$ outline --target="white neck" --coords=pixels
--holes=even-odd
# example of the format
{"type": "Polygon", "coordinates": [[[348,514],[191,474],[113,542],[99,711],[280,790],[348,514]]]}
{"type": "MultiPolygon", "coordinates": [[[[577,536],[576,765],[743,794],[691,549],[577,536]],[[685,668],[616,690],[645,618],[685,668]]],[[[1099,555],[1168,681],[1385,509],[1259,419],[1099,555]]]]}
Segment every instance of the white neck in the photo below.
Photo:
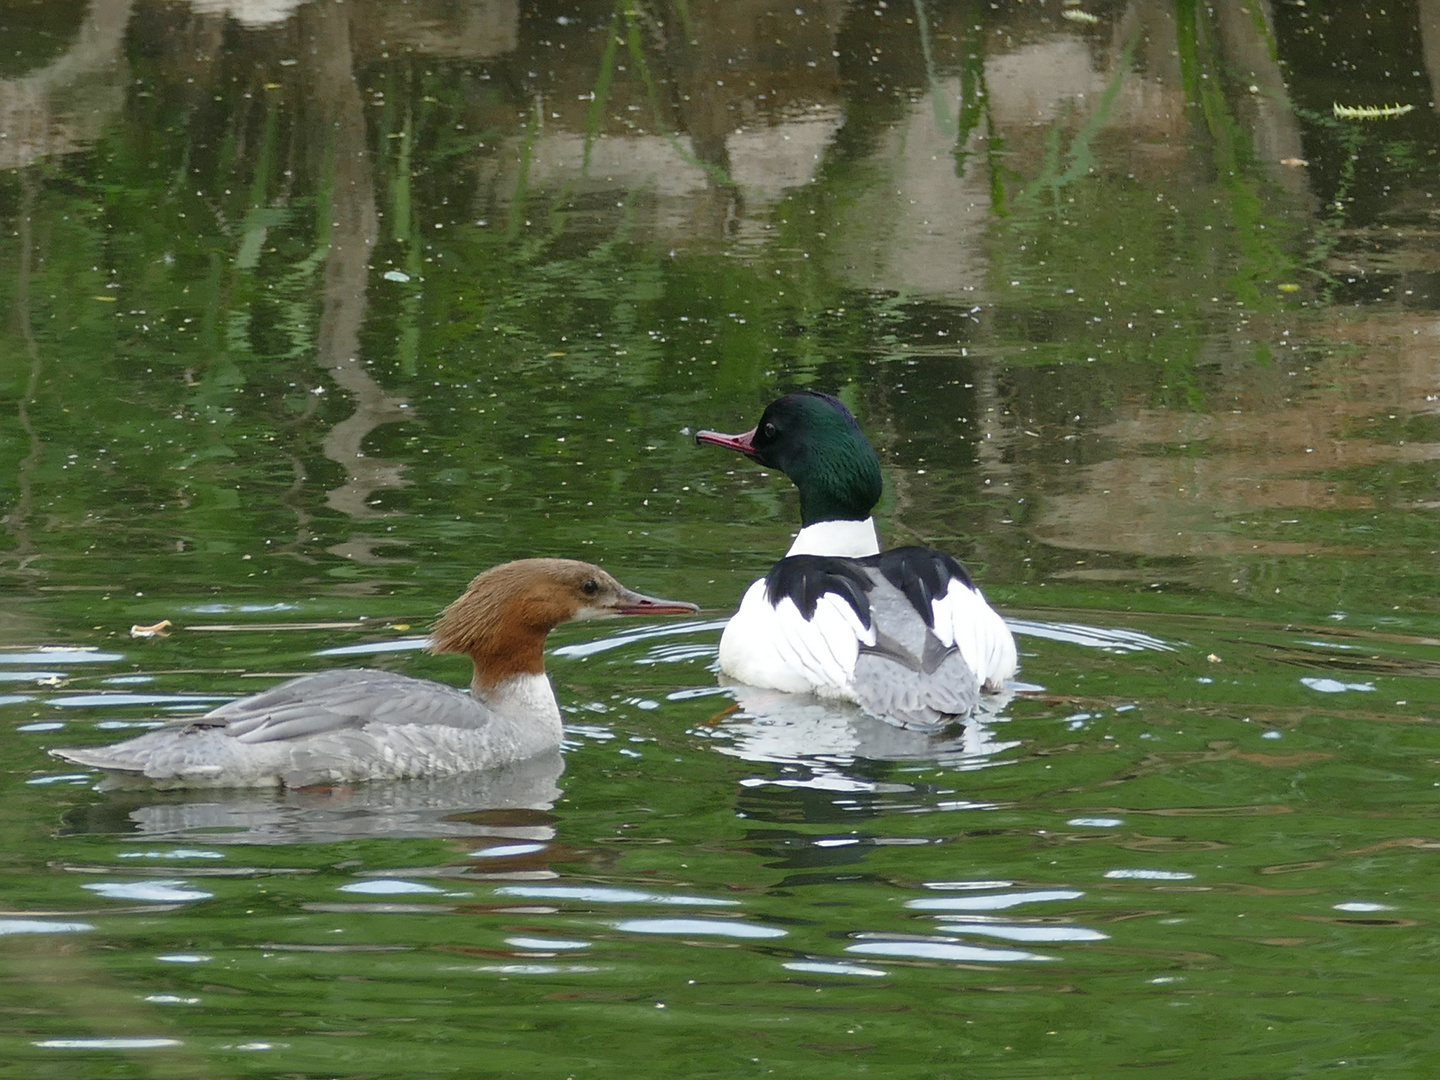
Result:
{"type": "Polygon", "coordinates": [[[787,556],[806,554],[855,558],[878,554],[880,550],[873,517],[862,520],[835,520],[819,522],[802,528],[787,552],[787,556]]]}
{"type": "Polygon", "coordinates": [[[561,715],[548,677],[542,674],[524,674],[508,678],[482,694],[471,691],[500,723],[494,727],[493,735],[513,744],[513,757],[521,758],[559,745],[563,734],[561,715]]]}

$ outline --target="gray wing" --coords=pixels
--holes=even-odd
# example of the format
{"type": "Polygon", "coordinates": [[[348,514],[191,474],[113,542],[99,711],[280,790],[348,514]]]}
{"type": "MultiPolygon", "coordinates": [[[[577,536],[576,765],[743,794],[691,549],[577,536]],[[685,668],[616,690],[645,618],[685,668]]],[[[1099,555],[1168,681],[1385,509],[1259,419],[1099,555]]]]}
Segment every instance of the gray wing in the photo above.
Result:
{"type": "Polygon", "coordinates": [[[245,744],[294,739],[347,729],[357,729],[372,723],[475,727],[483,723],[486,713],[471,697],[451,687],[388,672],[365,669],[336,669],[289,680],[261,693],[231,702],[189,722],[190,728],[215,728],[245,744]]]}
{"type": "Polygon", "coordinates": [[[980,682],[956,647],[943,645],[901,590],[894,587],[877,571],[870,571],[873,582],[869,597],[876,641],[873,646],[862,645],[855,667],[853,681],[857,704],[867,712],[907,728],[935,731],[972,712],[979,703],[980,682]]]}

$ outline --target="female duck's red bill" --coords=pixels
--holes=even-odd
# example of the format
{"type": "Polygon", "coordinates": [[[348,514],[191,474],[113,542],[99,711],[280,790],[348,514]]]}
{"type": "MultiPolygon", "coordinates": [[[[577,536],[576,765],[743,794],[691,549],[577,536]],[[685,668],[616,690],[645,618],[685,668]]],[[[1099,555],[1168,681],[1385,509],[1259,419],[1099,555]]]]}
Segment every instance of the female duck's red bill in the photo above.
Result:
{"type": "Polygon", "coordinates": [[[695,436],[696,444],[710,444],[733,450],[741,453],[748,457],[755,458],[755,452],[753,440],[757,430],[752,428],[751,430],[737,435],[732,435],[706,430],[698,431],[695,436]]]}
{"type": "Polygon", "coordinates": [[[624,588],[612,610],[621,615],[666,615],[695,614],[699,612],[699,606],[689,602],[653,597],[624,588]]]}

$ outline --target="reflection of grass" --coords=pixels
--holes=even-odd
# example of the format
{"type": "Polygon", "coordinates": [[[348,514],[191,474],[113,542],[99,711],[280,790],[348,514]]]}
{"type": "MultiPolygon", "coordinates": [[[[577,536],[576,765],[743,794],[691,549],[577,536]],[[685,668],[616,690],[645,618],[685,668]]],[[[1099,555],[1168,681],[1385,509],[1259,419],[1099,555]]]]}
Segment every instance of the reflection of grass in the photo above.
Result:
{"type": "MultiPolygon", "coordinates": [[[[1118,359],[1166,364],[1166,399],[1198,405],[1193,366],[1206,332],[1280,305],[1274,284],[1292,279],[1297,269],[1296,225],[1281,214],[1250,145],[1250,132],[1237,121],[1226,97],[1214,34],[1194,3],[1181,4],[1177,48],[1193,114],[1204,124],[1207,183],[1156,192],[1152,186],[1097,170],[1095,145],[1112,118],[1120,89],[1132,66],[1132,44],[1123,50],[1103,94],[1067,144],[1064,117],[1044,134],[1044,153],[1033,176],[1011,182],[1019,188],[1006,207],[1009,216],[996,227],[992,248],[993,290],[1003,299],[994,324],[1015,327],[1014,343],[1025,345],[1024,355],[1011,354],[1011,363],[1118,359]],[[1041,326],[1025,329],[1039,315],[1041,326]]],[[[1264,364],[1270,355],[1263,344],[1255,345],[1254,359],[1264,364]]]]}
{"type": "Polygon", "coordinates": [[[1055,124],[1046,135],[1046,151],[1039,174],[1016,195],[1011,206],[1012,212],[1021,213],[1027,206],[1037,203],[1042,192],[1049,192],[1051,204],[1058,204],[1063,191],[1091,173],[1094,165],[1093,143],[1111,119],[1120,88],[1133,63],[1133,41],[1125,46],[1115,67],[1115,71],[1096,105],[1063,153],[1066,164],[1062,172],[1060,166],[1062,157],[1061,144],[1063,120],[1055,124]]]}
{"type": "MultiPolygon", "coordinates": [[[[1140,400],[1200,408],[1218,380],[1200,351],[1215,330],[1236,325],[1238,290],[1284,272],[1291,232],[1278,216],[1222,93],[1206,103],[1203,180],[1173,189],[1104,172],[1104,124],[1113,121],[1123,64],[1088,118],[1074,113],[1054,126],[1047,157],[1024,179],[1002,169],[977,38],[960,63],[960,108],[936,113],[953,132],[957,171],[980,164],[965,148],[983,128],[997,214],[989,240],[995,302],[978,307],[851,288],[831,255],[851,216],[889,194],[875,148],[899,115],[896,94],[847,100],[845,126],[816,176],[775,207],[770,237],[738,258],[692,247],[673,254],[645,244],[648,191],[607,192],[603,216],[578,203],[594,179],[542,191],[526,168],[509,172],[492,228],[472,225],[490,194],[478,179],[499,142],[528,161],[544,119],[528,96],[484,101],[459,66],[407,56],[365,71],[388,91],[368,112],[385,232],[374,265],[405,268],[412,281],[372,289],[363,350],[379,378],[412,398],[417,425],[378,430],[367,449],[404,461],[416,480],[412,505],[446,509],[396,516],[394,538],[437,554],[414,572],[422,578],[521,545],[553,551],[595,542],[658,561],[662,542],[640,539],[652,525],[697,546],[718,566],[739,550],[691,503],[683,424],[721,422],[782,386],[905,385],[890,411],[875,407],[880,393],[861,390],[868,423],[894,430],[893,455],[944,440],[959,476],[933,504],[908,503],[906,522],[960,543],[981,530],[959,421],[972,399],[936,388],[973,375],[963,344],[999,382],[998,404],[1056,423],[1140,400]],[[1245,266],[1239,286],[1221,283],[1237,259],[1245,266]],[[525,126],[486,129],[528,109],[525,126]],[[1064,386],[1044,369],[1067,363],[1064,386]]],[[[137,573],[181,536],[204,550],[175,573],[251,588],[225,551],[255,550],[296,528],[286,498],[316,511],[299,546],[318,553],[347,529],[307,492],[290,493],[293,460],[322,478],[332,466],[313,452],[330,400],[307,394],[320,268],[330,237],[334,165],[323,139],[302,150],[278,96],[259,95],[247,140],[227,135],[223,154],[179,134],[199,127],[189,114],[150,114],[45,191],[35,212],[54,236],[35,325],[78,328],[61,343],[45,340],[64,360],[32,411],[47,446],[77,451],[87,468],[62,471],[64,456],[47,450],[34,482],[50,517],[42,540],[57,554],[126,555],[117,565],[137,573]],[[234,332],[215,349],[181,320],[214,316],[234,332]],[[320,413],[300,431],[289,425],[282,401],[320,413]],[[112,272],[125,302],[103,306],[84,297],[106,293],[112,272]],[[202,481],[174,465],[206,459],[202,481]],[[167,194],[168,180],[188,168],[196,176],[167,194]],[[296,179],[280,176],[300,156],[296,179]]],[[[624,64],[661,122],[665,84],[644,17],[617,7],[594,77],[586,137],[598,138],[624,64]]],[[[742,540],[784,533],[794,512],[788,487],[758,480],[733,487],[742,540]]],[[[1046,434],[1035,460],[1058,483],[1059,457],[1105,452],[1046,434]]],[[[1010,583],[1024,581],[1018,555],[988,555],[1010,583]]],[[[1137,559],[1162,577],[1194,564],[1137,559]]],[[[1414,470],[1393,483],[1426,498],[1414,470]]],[[[1114,589],[1096,588],[1088,603],[1114,599],[1114,589]]],[[[1410,557],[1423,537],[1409,537],[1398,550],[1410,557]]]]}
{"type": "Polygon", "coordinates": [[[1201,21],[1195,0],[1185,0],[1178,6],[1180,59],[1189,103],[1198,106],[1208,134],[1209,163],[1214,178],[1212,191],[1228,211],[1226,225],[1232,229],[1236,258],[1230,260],[1235,268],[1226,280],[1227,291],[1251,310],[1275,310],[1280,305],[1273,287],[1278,283],[1290,280],[1298,268],[1298,259],[1275,237],[1286,233],[1281,220],[1266,212],[1264,189],[1267,183],[1255,160],[1250,129],[1237,120],[1225,94],[1224,66],[1215,46],[1213,28],[1201,21]],[[1197,26],[1207,32],[1196,33],[1197,26]]]}
{"type": "Polygon", "coordinates": [[[1202,190],[1182,205],[1156,198],[1152,191],[1121,179],[1095,178],[1073,187],[1064,204],[1048,209],[1031,204],[996,226],[991,247],[992,278],[1001,301],[991,319],[1000,345],[1024,345],[1024,351],[1009,354],[1011,364],[1128,360],[1183,367],[1193,362],[1202,344],[1198,325],[1204,321],[1205,300],[1217,289],[1211,268],[1223,264],[1222,236],[1202,226],[1210,210],[1209,193],[1202,190]]]}
{"type": "Polygon", "coordinates": [[[617,31],[618,14],[613,16],[606,32],[605,47],[597,70],[589,108],[587,112],[586,130],[581,169],[582,175],[588,173],[593,143],[599,136],[610,97],[610,91],[615,72],[617,51],[620,41],[617,31]]]}
{"type": "MultiPolygon", "coordinates": [[[[628,0],[617,0],[616,9],[607,27],[605,48],[596,71],[587,118],[581,174],[588,173],[593,144],[601,135],[601,129],[618,66],[620,44],[625,46],[630,68],[637,73],[643,88],[643,96],[650,108],[655,133],[666,139],[680,160],[703,171],[712,183],[719,187],[733,186],[734,182],[720,164],[700,159],[684,145],[669,119],[646,48],[644,25],[655,21],[643,7],[628,0]]],[[[682,28],[690,26],[688,8],[682,3],[676,3],[682,28]]]]}
{"type": "Polygon", "coordinates": [[[719,187],[731,187],[735,184],[721,164],[698,158],[685,147],[667,121],[660,95],[644,46],[640,25],[643,9],[630,6],[626,0],[618,0],[626,28],[626,43],[632,63],[640,75],[644,87],[646,99],[650,104],[657,132],[664,136],[681,160],[704,171],[711,183],[719,187]]]}
{"type": "Polygon", "coordinates": [[[1008,213],[1008,200],[1005,187],[1005,173],[1002,165],[1005,155],[1005,139],[995,122],[990,103],[991,98],[986,81],[983,54],[976,50],[967,50],[961,65],[960,108],[953,153],[957,178],[963,177],[969,154],[968,145],[983,121],[985,128],[985,159],[991,181],[990,191],[992,210],[999,217],[1008,213]]]}
{"type": "MultiPolygon", "coordinates": [[[[1305,269],[1323,284],[1318,297],[1327,305],[1360,275],[1331,269],[1332,261],[1344,250],[1354,251],[1356,241],[1350,231],[1374,226],[1375,218],[1386,215],[1385,202],[1393,190],[1403,190],[1420,164],[1419,139],[1385,139],[1381,130],[1368,124],[1338,121],[1329,112],[1301,112],[1302,119],[1325,141],[1315,156],[1327,158],[1324,200],[1312,226],[1305,269]]],[[[1362,264],[1371,263],[1371,271],[1385,271],[1384,257],[1377,258],[1367,243],[1356,256],[1362,264]]],[[[1373,295],[1380,287],[1373,276],[1366,291],[1373,295]]]]}
{"type": "Polygon", "coordinates": [[[959,69],[960,81],[958,114],[952,116],[933,52],[930,26],[924,0],[914,0],[915,21],[919,37],[936,129],[952,138],[956,178],[963,177],[970,153],[969,143],[983,121],[987,132],[985,158],[992,180],[992,210],[1003,215],[1006,202],[1001,170],[1004,142],[995,125],[985,76],[985,55],[978,46],[978,33],[974,44],[964,49],[959,69]]]}
{"type": "Polygon", "coordinates": [[[394,133],[398,138],[385,140],[398,144],[394,156],[394,166],[389,170],[392,190],[390,221],[393,239],[405,253],[405,272],[411,277],[401,294],[400,330],[397,351],[397,367],[408,376],[416,372],[420,340],[420,329],[417,322],[420,300],[420,278],[423,268],[422,244],[413,199],[413,165],[415,145],[414,93],[404,95],[404,114],[400,130],[394,133]]]}

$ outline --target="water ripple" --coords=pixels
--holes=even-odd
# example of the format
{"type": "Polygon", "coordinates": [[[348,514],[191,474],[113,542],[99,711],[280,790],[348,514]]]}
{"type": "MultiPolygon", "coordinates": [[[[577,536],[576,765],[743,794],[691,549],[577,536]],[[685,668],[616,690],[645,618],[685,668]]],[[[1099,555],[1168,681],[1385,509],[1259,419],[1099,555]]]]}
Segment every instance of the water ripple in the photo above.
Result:
{"type": "Polygon", "coordinates": [[[113,662],[123,660],[124,654],[104,652],[91,648],[59,646],[42,646],[35,650],[16,652],[8,652],[0,651],[0,664],[71,664],[113,662]]]}
{"type": "Polygon", "coordinates": [[[1015,950],[1006,950],[927,940],[891,940],[868,942],[847,946],[845,951],[857,954],[968,962],[996,962],[1047,961],[1054,958],[1045,955],[1015,950]]]}
{"type": "Polygon", "coordinates": [[[62,933],[71,933],[92,931],[96,928],[89,923],[48,921],[34,919],[0,918],[0,936],[23,934],[62,933]]]}
{"type": "Polygon", "coordinates": [[[560,646],[551,651],[553,655],[569,658],[583,658],[651,639],[723,630],[728,620],[672,623],[629,631],[591,641],[560,646]]]}
{"type": "Polygon", "coordinates": [[[1108,879],[1128,879],[1173,881],[1194,879],[1195,875],[1189,872],[1139,868],[1132,869],[1114,869],[1106,871],[1103,876],[1108,879]]]}
{"type": "Polygon", "coordinates": [[[732,899],[720,899],[674,894],[664,894],[598,886],[550,886],[506,885],[494,890],[497,895],[558,900],[573,900],[598,903],[641,903],[692,906],[738,906],[740,902],[732,899]]]}
{"type": "Polygon", "coordinates": [[[104,692],[100,693],[65,695],[51,698],[48,704],[67,707],[163,705],[195,706],[212,702],[218,703],[232,700],[232,696],[200,695],[146,694],[122,692],[104,692]]]}
{"type": "Polygon", "coordinates": [[[1025,904],[1061,900],[1080,899],[1085,893],[1075,890],[1055,889],[983,895],[910,899],[904,903],[906,907],[917,910],[1001,910],[1025,904]]]}
{"type": "Polygon", "coordinates": [[[311,655],[320,656],[342,656],[371,655],[424,650],[430,646],[429,636],[398,639],[394,640],[333,647],[317,650],[311,655]]]}
{"type": "Polygon", "coordinates": [[[954,917],[940,916],[940,920],[946,923],[945,929],[958,933],[979,935],[1020,942],[1039,942],[1050,943],[1107,940],[1109,935],[1090,928],[1065,925],[1037,924],[1029,925],[1001,924],[951,921],[954,917]]]}
{"type": "Polygon", "coordinates": [[[45,1048],[93,1050],[99,1049],[122,1050],[147,1049],[169,1047],[183,1045],[182,1040],[170,1038],[117,1038],[91,1038],[53,1039],[32,1042],[35,1047],[45,1048]]]}
{"type": "Polygon", "coordinates": [[[1109,628],[1096,627],[1078,623],[1057,623],[1007,618],[1007,623],[1014,632],[1018,634],[1115,652],[1159,651],[1164,652],[1176,651],[1176,645],[1142,632],[1113,627],[1109,628]]]}
{"type": "Polygon", "coordinates": [[[614,924],[616,929],[635,933],[716,936],[759,939],[787,936],[785,930],[740,922],[698,919],[665,918],[623,920],[614,924]]]}
{"type": "Polygon", "coordinates": [[[864,967],[857,965],[834,962],[804,961],[789,961],[781,965],[789,970],[811,973],[876,977],[884,977],[889,973],[881,969],[864,967]]]}
{"type": "Polygon", "coordinates": [[[84,884],[84,888],[107,898],[169,903],[183,901],[192,901],[212,898],[214,894],[194,888],[188,882],[181,880],[152,880],[144,881],[84,884]]]}
{"type": "Polygon", "coordinates": [[[578,940],[538,938],[526,937],[510,937],[505,939],[506,943],[517,948],[545,951],[568,950],[575,950],[589,948],[593,943],[588,941],[578,940]]]}
{"type": "Polygon", "coordinates": [[[375,879],[339,886],[338,891],[348,893],[376,895],[443,894],[443,890],[424,884],[396,879],[375,879]]]}
{"type": "Polygon", "coordinates": [[[1343,693],[1348,691],[1367,692],[1374,692],[1376,688],[1373,683],[1348,683],[1329,678],[1315,677],[1303,677],[1298,681],[1303,685],[1317,692],[1330,694],[1343,693]]]}

